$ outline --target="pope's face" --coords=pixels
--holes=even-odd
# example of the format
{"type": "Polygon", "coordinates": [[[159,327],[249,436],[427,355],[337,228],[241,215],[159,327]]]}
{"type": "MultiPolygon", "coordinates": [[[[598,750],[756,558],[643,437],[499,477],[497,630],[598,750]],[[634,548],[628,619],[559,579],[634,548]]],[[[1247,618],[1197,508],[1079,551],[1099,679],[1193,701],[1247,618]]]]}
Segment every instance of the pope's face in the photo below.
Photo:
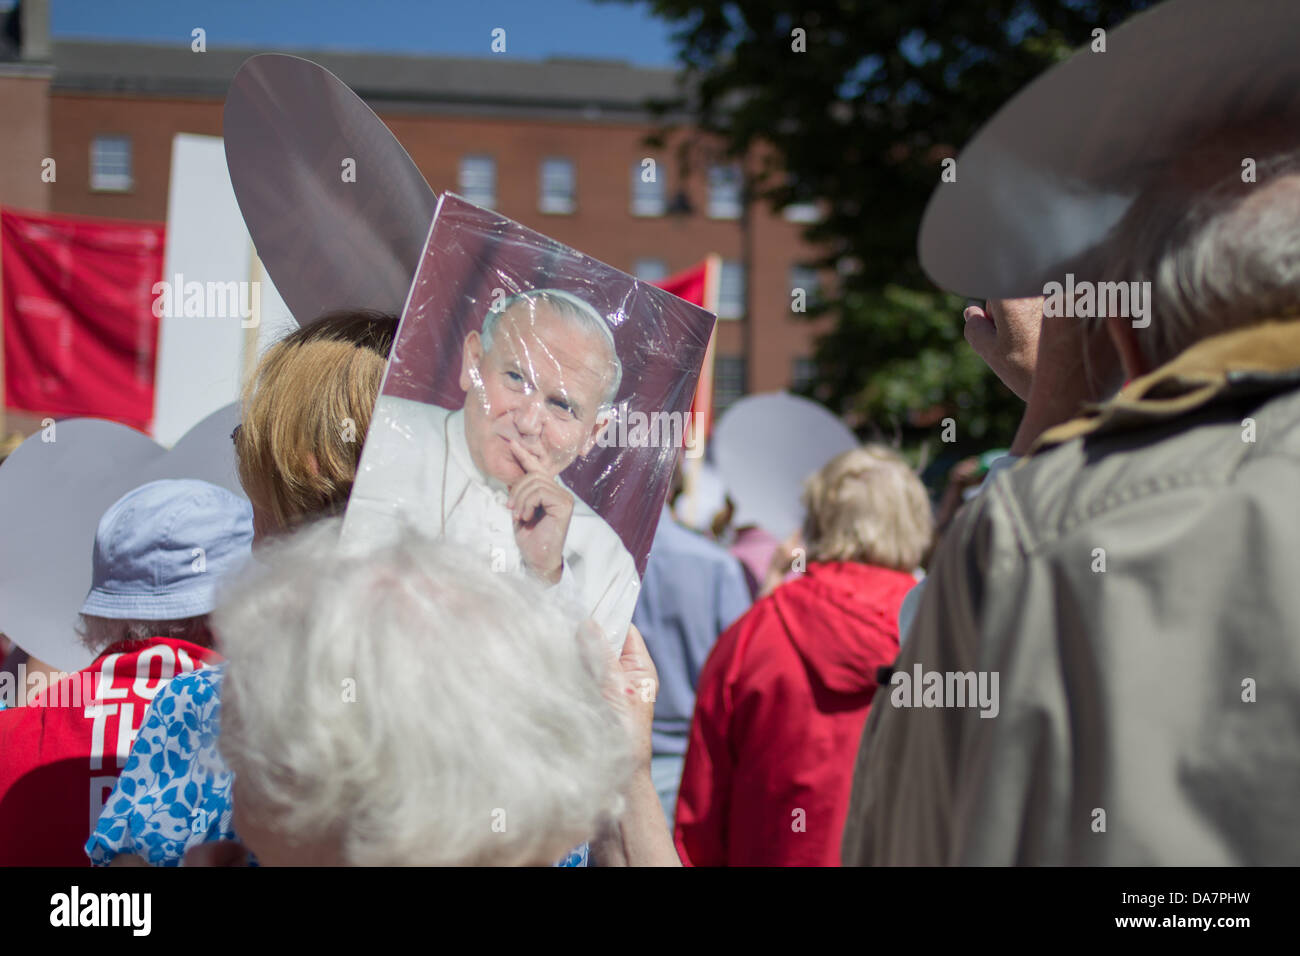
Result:
{"type": "Polygon", "coordinates": [[[607,343],[601,335],[557,316],[543,304],[520,302],[499,317],[490,350],[484,351],[480,333],[471,331],[464,344],[460,385],[467,393],[464,407],[467,442],[475,463],[484,474],[510,486],[527,472],[517,447],[521,447],[541,462],[541,469],[551,476],[558,475],[577,458],[589,452],[605,422],[599,412],[612,372],[607,343]]]}

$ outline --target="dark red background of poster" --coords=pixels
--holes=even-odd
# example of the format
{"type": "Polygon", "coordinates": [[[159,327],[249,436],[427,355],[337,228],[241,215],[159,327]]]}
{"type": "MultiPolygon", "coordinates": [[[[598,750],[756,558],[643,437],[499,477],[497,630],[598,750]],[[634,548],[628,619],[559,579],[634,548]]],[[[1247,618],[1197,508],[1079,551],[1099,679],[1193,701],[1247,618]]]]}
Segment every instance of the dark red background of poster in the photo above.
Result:
{"type": "Polygon", "coordinates": [[[4,210],[0,215],[0,262],[3,268],[4,400],[8,407],[43,414],[107,418],[147,432],[153,416],[154,380],[159,321],[152,313],[153,285],[160,280],[163,267],[164,229],[162,224],[79,218],[4,210]]]}

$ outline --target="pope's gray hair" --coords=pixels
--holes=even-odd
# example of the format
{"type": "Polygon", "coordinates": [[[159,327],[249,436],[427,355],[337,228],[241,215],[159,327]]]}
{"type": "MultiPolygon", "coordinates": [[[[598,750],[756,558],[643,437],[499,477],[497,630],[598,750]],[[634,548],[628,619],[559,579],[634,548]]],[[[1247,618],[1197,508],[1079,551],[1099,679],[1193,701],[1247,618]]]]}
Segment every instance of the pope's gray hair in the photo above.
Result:
{"type": "Polygon", "coordinates": [[[1107,280],[1151,282],[1151,326],[1136,330],[1140,348],[1152,368],[1164,364],[1201,339],[1270,319],[1287,319],[1300,313],[1300,168],[1300,151],[1294,148],[1256,157],[1254,182],[1244,182],[1240,156],[1248,155],[1239,141],[1207,147],[1202,169],[1183,175],[1171,170],[1136,200],[1112,233],[1103,269],[1107,280]],[[1214,168],[1230,170],[1196,190],[1196,175],[1214,168]]]}
{"type": "Polygon", "coordinates": [[[588,838],[619,815],[633,765],[631,737],[602,688],[596,639],[580,639],[577,619],[547,596],[541,585],[521,575],[493,573],[485,562],[444,541],[430,541],[411,532],[384,547],[338,547],[339,519],[329,519],[268,545],[231,588],[213,619],[226,658],[220,747],[237,777],[244,806],[293,845],[316,844],[353,865],[502,865],[547,863],[588,838]]]}
{"type": "Polygon", "coordinates": [[[499,319],[514,306],[525,303],[534,308],[539,305],[544,305],[560,318],[600,337],[608,349],[611,372],[610,381],[602,400],[602,408],[614,402],[621,384],[623,370],[612,332],[604,318],[593,306],[572,293],[554,289],[538,289],[520,292],[500,299],[489,309],[483,321],[480,334],[484,352],[490,351],[499,319]]]}

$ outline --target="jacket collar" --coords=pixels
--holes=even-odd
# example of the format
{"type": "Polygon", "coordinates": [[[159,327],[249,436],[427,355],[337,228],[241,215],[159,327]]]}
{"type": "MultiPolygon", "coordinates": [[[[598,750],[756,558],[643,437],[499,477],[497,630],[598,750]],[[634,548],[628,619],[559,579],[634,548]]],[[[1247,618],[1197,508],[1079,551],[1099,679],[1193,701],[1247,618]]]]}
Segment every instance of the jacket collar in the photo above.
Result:
{"type": "Polygon", "coordinates": [[[1268,322],[1213,336],[1198,342],[1164,365],[1126,385],[1115,397],[1104,403],[1086,406],[1083,415],[1043,432],[1031,450],[1032,454],[1082,436],[1101,434],[1143,426],[1180,417],[1220,399],[1255,393],[1276,393],[1300,387],[1300,320],[1268,322]]]}

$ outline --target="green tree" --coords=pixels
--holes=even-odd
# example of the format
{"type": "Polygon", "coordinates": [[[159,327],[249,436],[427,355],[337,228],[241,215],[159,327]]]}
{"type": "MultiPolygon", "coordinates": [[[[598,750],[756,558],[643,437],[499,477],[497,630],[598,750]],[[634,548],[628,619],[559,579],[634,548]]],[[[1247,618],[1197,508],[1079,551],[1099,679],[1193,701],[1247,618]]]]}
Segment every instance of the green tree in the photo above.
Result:
{"type": "Polygon", "coordinates": [[[779,209],[793,202],[820,202],[825,215],[805,233],[821,254],[809,265],[837,269],[841,278],[807,314],[833,316],[833,329],[817,345],[817,377],[808,392],[867,432],[878,431],[913,447],[932,438],[944,413],[956,417],[965,449],[1009,443],[1021,406],[963,342],[960,299],[936,289],[918,267],[916,240],[921,214],[940,177],[942,160],[953,155],[996,110],[1031,79],[1093,37],[1094,28],[1111,28],[1148,3],[1138,0],[790,0],[649,0],[650,10],[673,26],[683,80],[680,98],[655,104],[667,134],[673,114],[690,117],[686,141],[719,141],[726,156],[746,159],[750,195],[779,209]]]}

